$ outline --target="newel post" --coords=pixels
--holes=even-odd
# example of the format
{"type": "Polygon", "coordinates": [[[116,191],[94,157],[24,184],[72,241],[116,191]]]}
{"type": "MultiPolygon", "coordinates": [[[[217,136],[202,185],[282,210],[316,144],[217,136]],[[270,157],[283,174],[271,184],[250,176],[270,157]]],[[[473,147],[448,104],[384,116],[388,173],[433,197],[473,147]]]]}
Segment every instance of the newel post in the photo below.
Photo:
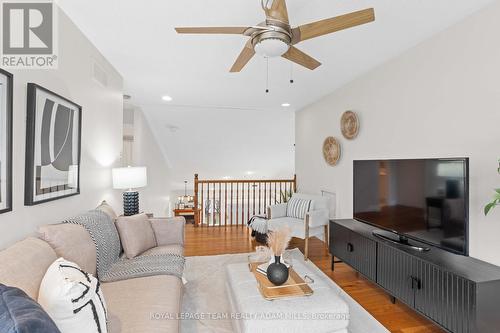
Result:
{"type": "Polygon", "coordinates": [[[294,174],[293,183],[293,190],[295,194],[297,191],[297,178],[296,174],[294,174]]]}
{"type": "Polygon", "coordinates": [[[200,218],[199,210],[198,205],[198,174],[195,174],[194,177],[194,211],[195,227],[198,227],[200,222],[199,220],[200,218]]]}

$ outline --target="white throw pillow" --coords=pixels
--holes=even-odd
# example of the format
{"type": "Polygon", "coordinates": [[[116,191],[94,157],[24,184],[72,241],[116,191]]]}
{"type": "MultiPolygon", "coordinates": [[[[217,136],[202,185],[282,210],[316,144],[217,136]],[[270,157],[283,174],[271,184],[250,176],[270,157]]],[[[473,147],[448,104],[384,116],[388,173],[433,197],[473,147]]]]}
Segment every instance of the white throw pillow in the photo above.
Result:
{"type": "Polygon", "coordinates": [[[62,258],[59,258],[51,264],[42,280],[39,292],[38,302],[54,321],[61,332],[62,333],[107,333],[107,313],[106,306],[102,291],[99,282],[96,278],[80,269],[77,265],[62,258]]]}

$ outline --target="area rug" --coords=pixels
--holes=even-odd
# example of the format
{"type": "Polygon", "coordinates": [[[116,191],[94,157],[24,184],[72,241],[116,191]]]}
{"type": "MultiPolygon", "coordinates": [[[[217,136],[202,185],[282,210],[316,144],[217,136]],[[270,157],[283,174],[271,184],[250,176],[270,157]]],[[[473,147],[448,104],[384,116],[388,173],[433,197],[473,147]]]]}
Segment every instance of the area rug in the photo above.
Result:
{"type": "MultiPolygon", "coordinates": [[[[225,266],[234,263],[244,263],[248,261],[248,254],[231,254],[227,255],[194,257],[187,257],[184,276],[186,281],[182,307],[181,333],[233,333],[230,312],[230,306],[225,287],[226,278],[225,273],[225,266]]],[[[327,277],[332,286],[347,303],[350,310],[350,318],[349,333],[385,333],[390,332],[385,328],[336,284],[327,277]]],[[[312,272],[318,276],[326,277],[324,273],[309,261],[304,264],[309,266],[312,272]]],[[[303,255],[297,248],[292,251],[293,260],[304,262],[303,255]]]]}

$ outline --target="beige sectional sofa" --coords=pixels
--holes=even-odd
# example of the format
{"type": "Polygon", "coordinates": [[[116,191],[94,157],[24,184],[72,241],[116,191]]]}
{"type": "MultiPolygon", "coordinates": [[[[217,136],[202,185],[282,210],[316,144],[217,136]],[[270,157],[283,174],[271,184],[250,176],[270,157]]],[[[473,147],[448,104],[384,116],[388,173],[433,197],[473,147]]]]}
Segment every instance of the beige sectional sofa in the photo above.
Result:
{"type": "MultiPolygon", "coordinates": [[[[44,225],[38,229],[38,237],[29,237],[0,252],[0,283],[20,288],[36,301],[41,281],[52,262],[58,258],[62,257],[77,264],[84,270],[95,275],[96,269],[96,252],[94,244],[86,230],[78,225],[66,224],[44,225]]],[[[105,283],[101,284],[108,307],[108,332],[115,333],[136,333],[179,332],[179,322],[176,318],[180,311],[183,291],[183,283],[178,277],[167,275],[162,275],[105,283]]],[[[183,254],[184,244],[184,217],[167,219],[151,219],[152,224],[158,246],[148,250],[143,254],[160,253],[168,253],[183,254]]]]}

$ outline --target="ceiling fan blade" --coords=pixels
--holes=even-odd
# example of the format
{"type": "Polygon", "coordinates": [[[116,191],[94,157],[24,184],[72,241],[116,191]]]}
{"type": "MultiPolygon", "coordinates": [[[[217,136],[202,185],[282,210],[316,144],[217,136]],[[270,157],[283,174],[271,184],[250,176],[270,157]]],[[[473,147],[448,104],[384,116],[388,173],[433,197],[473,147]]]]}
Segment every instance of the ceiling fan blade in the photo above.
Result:
{"type": "Polygon", "coordinates": [[[255,52],[251,42],[251,40],[249,40],[241,52],[236,61],[233,65],[230,71],[230,72],[234,73],[235,72],[240,72],[243,68],[251,59],[255,54],[255,52]]]}
{"type": "Polygon", "coordinates": [[[182,34],[244,34],[246,30],[252,27],[178,27],[180,28],[175,28],[176,32],[182,34]]]}
{"type": "Polygon", "coordinates": [[[287,59],[293,62],[303,66],[311,70],[315,69],[321,65],[322,64],[310,56],[301,51],[292,45],[290,48],[282,57],[287,59]]]}
{"type": "Polygon", "coordinates": [[[273,20],[271,19],[277,20],[286,24],[289,24],[289,20],[287,7],[286,2],[285,0],[272,0],[273,1],[273,2],[270,8],[265,6],[264,2],[267,1],[272,1],[270,0],[263,0],[263,7],[266,13],[267,18],[273,20]]]}
{"type": "Polygon", "coordinates": [[[349,28],[371,22],[375,20],[374,8],[370,8],[363,10],[339,16],[319,21],[300,26],[293,30],[294,36],[294,44],[299,42],[331,33],[349,28]]]}

